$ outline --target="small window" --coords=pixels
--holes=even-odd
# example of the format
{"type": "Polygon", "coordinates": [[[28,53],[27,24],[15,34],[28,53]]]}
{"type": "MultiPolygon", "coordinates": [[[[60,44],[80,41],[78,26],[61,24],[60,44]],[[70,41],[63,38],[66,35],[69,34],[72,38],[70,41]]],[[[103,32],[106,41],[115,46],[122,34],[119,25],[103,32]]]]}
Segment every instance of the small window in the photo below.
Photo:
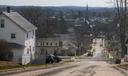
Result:
{"type": "Polygon", "coordinates": [[[11,36],[12,39],[15,39],[16,38],[16,34],[14,33],[12,33],[11,36]]]}
{"type": "Polygon", "coordinates": [[[5,27],[5,23],[4,19],[1,19],[1,28],[4,28],[5,27]]]}
{"type": "Polygon", "coordinates": [[[48,45],[48,42],[45,44],[48,45]]]}

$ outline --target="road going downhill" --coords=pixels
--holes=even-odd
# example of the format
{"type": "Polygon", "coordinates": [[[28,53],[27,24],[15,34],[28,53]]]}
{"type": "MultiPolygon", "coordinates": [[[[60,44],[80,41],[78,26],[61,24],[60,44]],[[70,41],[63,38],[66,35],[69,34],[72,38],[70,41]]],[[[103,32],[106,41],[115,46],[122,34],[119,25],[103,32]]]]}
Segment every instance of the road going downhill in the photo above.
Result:
{"type": "Polygon", "coordinates": [[[117,70],[113,68],[111,64],[109,64],[104,61],[104,57],[102,53],[103,52],[103,48],[102,48],[101,44],[103,44],[102,39],[96,39],[96,45],[92,47],[96,50],[95,51],[93,57],[89,58],[91,57],[88,58],[86,57],[82,59],[81,58],[79,62],[74,62],[65,64],[61,66],[47,69],[42,69],[34,71],[23,72],[21,73],[6,75],[7,76],[128,76],[124,74],[117,70]]]}

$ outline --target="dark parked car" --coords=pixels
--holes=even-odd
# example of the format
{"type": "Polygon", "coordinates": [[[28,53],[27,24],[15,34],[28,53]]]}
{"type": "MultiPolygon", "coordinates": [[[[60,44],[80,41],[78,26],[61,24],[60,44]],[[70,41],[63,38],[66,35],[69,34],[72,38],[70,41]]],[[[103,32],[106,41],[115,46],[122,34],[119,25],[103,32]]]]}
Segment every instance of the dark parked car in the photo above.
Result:
{"type": "Polygon", "coordinates": [[[88,52],[87,56],[93,56],[93,53],[92,52],[88,52]]]}
{"type": "Polygon", "coordinates": [[[49,55],[47,55],[46,58],[46,63],[54,63],[54,60],[53,56],[49,55]]]}
{"type": "Polygon", "coordinates": [[[54,56],[54,62],[60,62],[61,60],[61,58],[57,56],[54,56]]]}
{"type": "Polygon", "coordinates": [[[61,61],[61,57],[60,59],[59,57],[52,54],[48,55],[46,57],[46,63],[56,63],[61,61]]]}
{"type": "Polygon", "coordinates": [[[121,63],[121,59],[117,58],[115,61],[115,64],[120,64],[121,63]]]}

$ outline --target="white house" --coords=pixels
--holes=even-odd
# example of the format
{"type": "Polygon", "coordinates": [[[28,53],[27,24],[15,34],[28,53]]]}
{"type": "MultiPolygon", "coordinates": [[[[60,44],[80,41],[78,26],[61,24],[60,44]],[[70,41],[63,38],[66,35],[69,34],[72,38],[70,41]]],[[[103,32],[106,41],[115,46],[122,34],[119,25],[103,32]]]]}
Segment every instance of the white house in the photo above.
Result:
{"type": "Polygon", "coordinates": [[[38,28],[36,27],[31,23],[28,21],[18,13],[17,12],[13,12],[9,10],[6,12],[1,12],[0,15],[0,39],[3,39],[7,41],[11,47],[13,52],[13,62],[23,64],[27,64],[31,62],[33,59],[34,61],[35,55],[34,57],[35,51],[35,30],[38,28]]]}

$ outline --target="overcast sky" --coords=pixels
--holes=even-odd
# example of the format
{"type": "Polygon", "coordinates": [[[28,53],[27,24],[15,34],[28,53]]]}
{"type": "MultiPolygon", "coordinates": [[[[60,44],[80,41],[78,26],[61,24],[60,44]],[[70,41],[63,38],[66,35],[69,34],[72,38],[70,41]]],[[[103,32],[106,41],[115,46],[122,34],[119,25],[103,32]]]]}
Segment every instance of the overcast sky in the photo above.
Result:
{"type": "Polygon", "coordinates": [[[86,6],[87,4],[91,7],[110,7],[111,5],[112,4],[108,4],[109,0],[0,0],[0,5],[8,5],[21,6],[25,5],[40,6],[86,6]]]}

